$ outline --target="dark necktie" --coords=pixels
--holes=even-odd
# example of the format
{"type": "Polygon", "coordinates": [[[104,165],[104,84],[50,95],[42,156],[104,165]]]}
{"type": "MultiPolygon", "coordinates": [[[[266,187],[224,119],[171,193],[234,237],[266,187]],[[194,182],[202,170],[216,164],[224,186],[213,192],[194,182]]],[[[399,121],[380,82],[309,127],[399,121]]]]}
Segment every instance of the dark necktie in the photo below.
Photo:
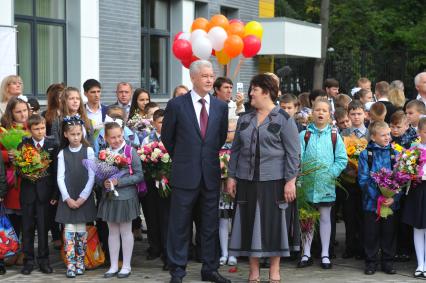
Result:
{"type": "Polygon", "coordinates": [[[36,146],[39,151],[41,148],[41,147],[40,143],[37,143],[37,146],[36,146]]]}
{"type": "Polygon", "coordinates": [[[206,100],[203,98],[202,97],[199,101],[202,105],[202,107],[200,113],[200,126],[201,136],[204,140],[206,134],[208,119],[208,114],[205,106],[206,100]]]}

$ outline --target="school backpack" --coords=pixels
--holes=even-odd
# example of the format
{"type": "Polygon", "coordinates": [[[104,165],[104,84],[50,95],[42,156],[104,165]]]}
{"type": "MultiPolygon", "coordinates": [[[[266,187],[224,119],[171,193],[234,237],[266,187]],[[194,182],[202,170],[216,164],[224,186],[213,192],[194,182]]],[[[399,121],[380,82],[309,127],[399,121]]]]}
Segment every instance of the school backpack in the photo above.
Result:
{"type": "MultiPolygon", "coordinates": [[[[335,157],[335,150],[337,141],[337,137],[338,133],[336,127],[332,127],[331,138],[332,143],[333,147],[333,154],[335,157]]],[[[309,140],[311,136],[312,132],[308,130],[306,130],[304,137],[305,146],[305,150],[306,150],[309,140]]]]}
{"type": "MultiPolygon", "coordinates": [[[[373,160],[374,154],[373,156],[373,151],[370,150],[372,149],[367,149],[367,162],[369,170],[373,169],[372,168],[373,160]]],[[[390,153],[391,168],[393,168],[395,164],[395,154],[392,153],[392,148],[389,149],[390,153]]]]}
{"type": "MultiPolygon", "coordinates": [[[[132,147],[126,144],[124,148],[124,153],[126,157],[127,162],[129,169],[130,176],[131,175],[133,175],[132,162],[132,156],[131,151],[132,147]]],[[[141,183],[136,184],[137,190],[139,197],[143,197],[147,192],[147,187],[145,181],[139,182],[141,183]]]]}

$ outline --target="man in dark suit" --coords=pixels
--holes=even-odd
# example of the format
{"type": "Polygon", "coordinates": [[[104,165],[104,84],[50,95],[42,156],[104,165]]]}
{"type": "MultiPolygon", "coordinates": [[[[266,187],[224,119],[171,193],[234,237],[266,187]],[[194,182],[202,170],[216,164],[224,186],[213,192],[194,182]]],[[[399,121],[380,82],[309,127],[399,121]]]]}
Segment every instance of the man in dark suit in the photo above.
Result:
{"type": "Polygon", "coordinates": [[[57,203],[58,195],[58,188],[56,180],[56,175],[58,147],[56,141],[52,138],[45,137],[46,131],[45,119],[39,115],[32,115],[28,121],[31,137],[25,138],[18,148],[19,149],[26,144],[47,152],[51,161],[47,170],[47,176],[39,178],[35,181],[31,181],[23,177],[21,183],[20,200],[22,212],[23,240],[24,265],[21,271],[22,274],[28,275],[32,272],[34,265],[34,245],[35,227],[37,227],[38,243],[38,252],[37,261],[41,272],[46,273],[52,273],[52,269],[49,264],[48,232],[49,224],[49,217],[55,217],[48,214],[49,204],[54,205],[57,203]]]}
{"type": "Polygon", "coordinates": [[[194,207],[199,203],[201,223],[200,231],[202,269],[201,276],[203,281],[226,283],[231,281],[221,276],[217,271],[219,266],[218,221],[218,208],[220,184],[220,166],[218,157],[219,151],[226,139],[228,124],[228,105],[210,95],[214,80],[214,72],[210,62],[201,59],[191,64],[190,73],[193,89],[185,95],[175,98],[169,101],[165,111],[161,136],[164,144],[172,158],[171,184],[172,188],[168,238],[167,245],[169,266],[171,275],[171,283],[180,282],[186,274],[185,270],[187,262],[190,229],[192,229],[191,213],[194,207]]]}
{"type": "Polygon", "coordinates": [[[131,84],[127,82],[121,82],[117,84],[116,92],[117,100],[118,101],[111,105],[118,105],[122,107],[126,112],[126,116],[128,116],[130,111],[133,88],[131,84]]]}

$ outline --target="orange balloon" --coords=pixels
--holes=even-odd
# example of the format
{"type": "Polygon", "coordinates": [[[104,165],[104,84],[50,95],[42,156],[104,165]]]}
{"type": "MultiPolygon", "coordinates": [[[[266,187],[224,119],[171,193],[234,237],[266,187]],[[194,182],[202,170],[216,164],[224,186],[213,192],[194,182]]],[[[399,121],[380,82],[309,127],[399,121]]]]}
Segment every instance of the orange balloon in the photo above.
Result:
{"type": "Polygon", "coordinates": [[[227,30],[229,23],[228,19],[224,16],[220,14],[216,14],[218,15],[214,15],[210,20],[209,25],[209,30],[214,27],[217,26],[221,27],[225,30],[227,30]]]}
{"type": "Polygon", "coordinates": [[[238,56],[242,51],[244,47],[244,45],[243,41],[239,36],[235,35],[231,35],[225,40],[224,45],[223,52],[227,54],[230,58],[234,58],[238,56]]]}
{"type": "Polygon", "coordinates": [[[227,30],[228,35],[236,35],[242,38],[243,38],[245,32],[244,25],[238,22],[234,22],[230,24],[227,30]]]}
{"type": "Polygon", "coordinates": [[[197,29],[201,29],[206,31],[207,33],[209,25],[209,21],[206,19],[202,17],[201,17],[194,20],[191,27],[191,31],[193,31],[197,29]]]}

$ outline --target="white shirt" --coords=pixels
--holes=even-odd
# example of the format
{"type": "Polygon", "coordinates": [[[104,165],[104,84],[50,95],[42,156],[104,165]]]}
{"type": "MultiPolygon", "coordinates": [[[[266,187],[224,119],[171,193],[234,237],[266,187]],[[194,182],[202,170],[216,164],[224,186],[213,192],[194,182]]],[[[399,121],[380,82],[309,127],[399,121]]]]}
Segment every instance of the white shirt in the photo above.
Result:
{"type": "Polygon", "coordinates": [[[87,115],[90,120],[94,121],[94,128],[98,129],[102,124],[103,126],[102,115],[102,107],[100,103],[99,102],[99,107],[97,111],[93,111],[89,106],[90,105],[86,104],[87,115]]]}
{"type": "MultiPolygon", "coordinates": [[[[151,138],[149,134],[148,136],[146,136],[143,140],[141,145],[143,146],[149,143],[150,143],[150,138],[151,138]]],[[[161,135],[157,132],[155,132],[156,137],[157,135],[158,140],[161,140],[161,135]]]]}
{"type": "MultiPolygon", "coordinates": [[[[65,166],[63,150],[61,150],[58,155],[57,183],[62,197],[63,203],[70,197],[66,187],[65,180],[65,166]]],[[[88,172],[88,180],[83,190],[78,196],[86,200],[90,195],[92,191],[94,185],[95,179],[95,174],[93,170],[89,169],[88,172]]],[[[91,160],[95,158],[93,149],[89,146],[87,149],[87,158],[91,160]]],[[[83,146],[81,145],[76,148],[68,147],[71,152],[79,152],[83,146]]]]}
{"type": "Polygon", "coordinates": [[[383,101],[388,101],[390,100],[386,97],[381,97],[383,98],[378,99],[378,102],[383,101]]]}
{"type": "Polygon", "coordinates": [[[426,98],[423,98],[419,93],[416,99],[422,101],[426,106],[426,98]]]}
{"type": "Polygon", "coordinates": [[[117,101],[117,104],[123,108],[124,109],[125,109],[127,115],[128,115],[130,110],[131,104],[131,102],[130,102],[126,105],[123,104],[119,101],[117,101]]]}
{"type": "Polygon", "coordinates": [[[44,144],[44,139],[45,141],[44,137],[41,141],[36,141],[33,137],[32,139],[33,141],[36,148],[37,148],[37,144],[40,144],[41,149],[42,148],[44,144]]]}
{"type": "Polygon", "coordinates": [[[117,154],[118,154],[121,149],[126,145],[126,143],[124,140],[123,142],[120,146],[119,148],[115,149],[113,149],[110,147],[112,153],[117,154]]]}
{"type": "MultiPolygon", "coordinates": [[[[202,104],[199,101],[202,97],[197,94],[194,90],[191,90],[191,96],[195,111],[198,123],[201,129],[200,122],[200,113],[202,108],[202,104]]],[[[204,98],[206,102],[205,101],[205,106],[208,114],[209,116],[210,100],[210,96],[208,93],[204,98]]]]}

